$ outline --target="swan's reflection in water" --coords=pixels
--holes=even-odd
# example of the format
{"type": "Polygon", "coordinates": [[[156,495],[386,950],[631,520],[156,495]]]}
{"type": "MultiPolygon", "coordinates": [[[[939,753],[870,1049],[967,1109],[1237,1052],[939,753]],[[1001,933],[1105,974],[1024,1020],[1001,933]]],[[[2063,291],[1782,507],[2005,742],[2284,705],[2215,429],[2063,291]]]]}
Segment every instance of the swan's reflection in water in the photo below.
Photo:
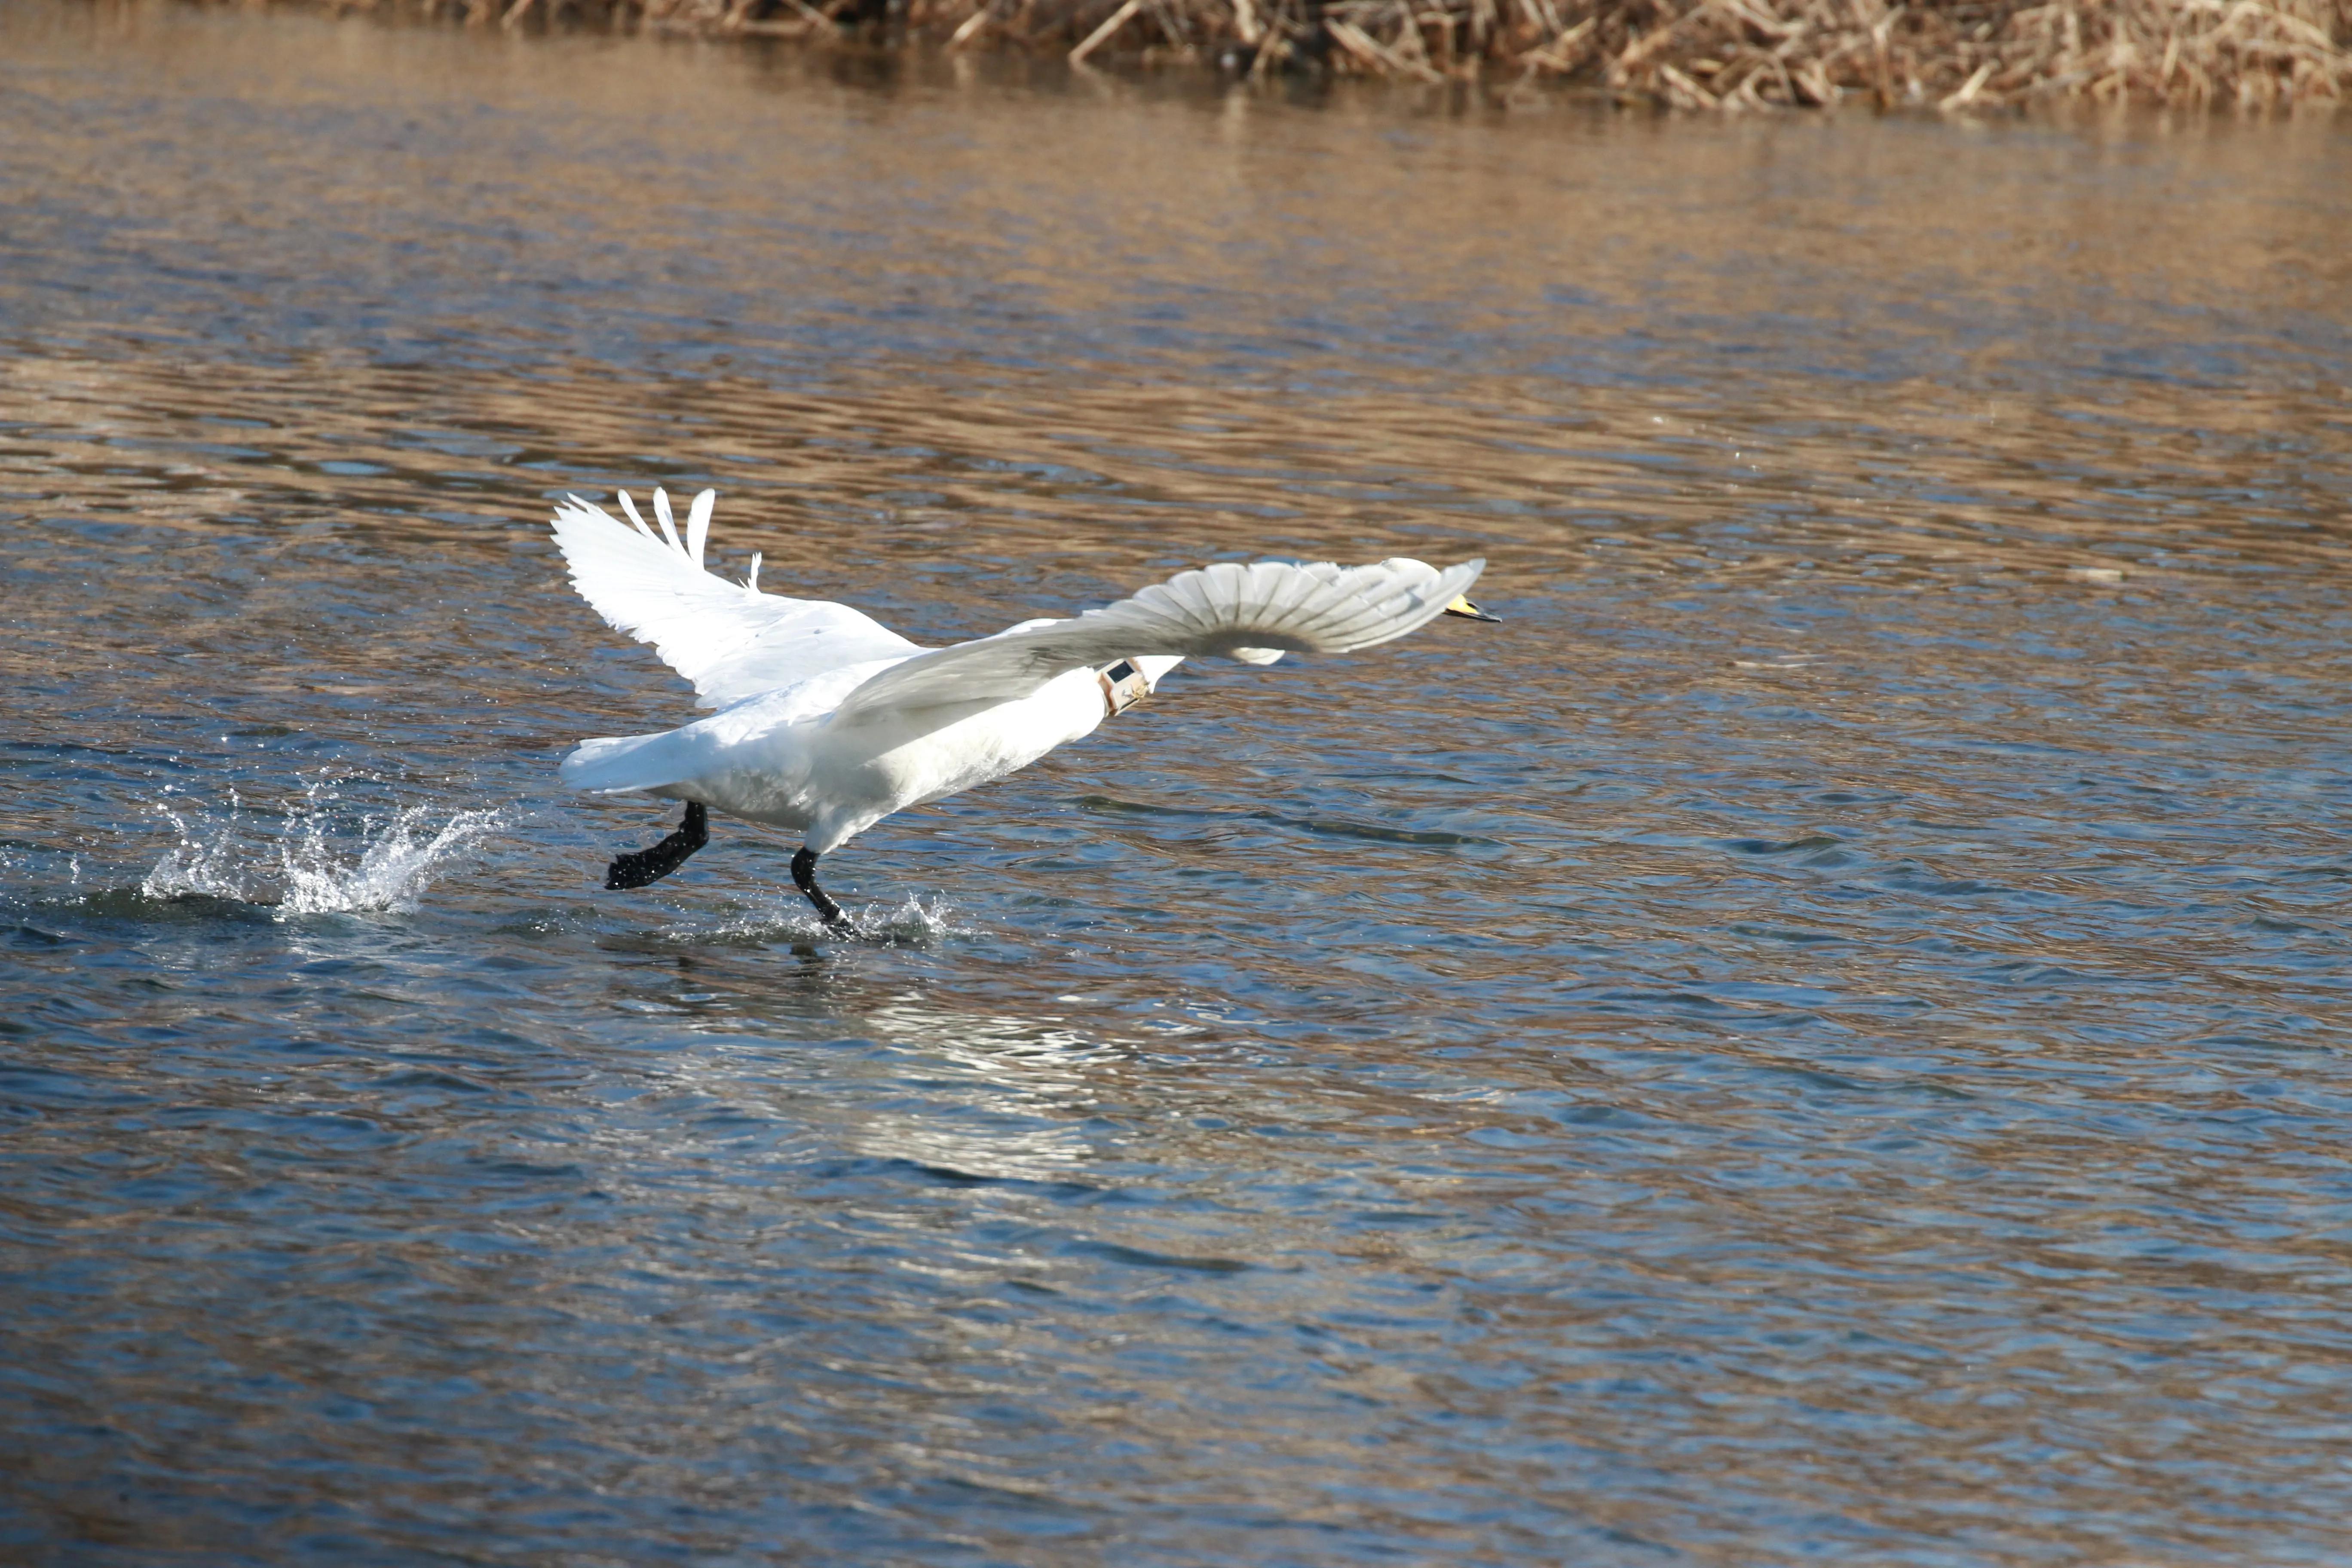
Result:
{"type": "MultiPolygon", "coordinates": [[[[1060,1016],[1030,1017],[959,1008],[892,979],[875,980],[835,954],[804,944],[797,952],[710,950],[667,954],[658,969],[634,968],[615,975],[615,991],[647,1016],[684,1028],[687,1047],[647,1056],[635,1065],[666,1096],[693,1097],[791,1129],[795,1148],[824,1147],[833,1156],[905,1164],[948,1183],[1065,1184],[1087,1179],[1086,1166],[1110,1155],[1127,1130],[1098,1118],[1129,1047],[1087,1034],[1060,1016]]],[[[690,940],[687,931],[670,931],[664,942],[690,940]]],[[[748,927],[740,921],[727,930],[739,938],[748,927]]]]}
{"type": "Polygon", "coordinates": [[[921,1058],[921,1077],[959,1107],[957,1115],[943,1120],[927,1109],[871,1112],[856,1126],[845,1130],[846,1145],[872,1157],[903,1160],[940,1172],[989,1180],[1045,1183],[1080,1179],[1089,1156],[1103,1151],[1105,1139],[1086,1130],[1085,1120],[1100,1102],[1100,1092],[1085,1069],[1089,1058],[1114,1061],[1116,1054],[1057,1022],[991,1016],[940,1008],[912,994],[904,994],[870,1009],[864,1020],[874,1036],[921,1058]]]}

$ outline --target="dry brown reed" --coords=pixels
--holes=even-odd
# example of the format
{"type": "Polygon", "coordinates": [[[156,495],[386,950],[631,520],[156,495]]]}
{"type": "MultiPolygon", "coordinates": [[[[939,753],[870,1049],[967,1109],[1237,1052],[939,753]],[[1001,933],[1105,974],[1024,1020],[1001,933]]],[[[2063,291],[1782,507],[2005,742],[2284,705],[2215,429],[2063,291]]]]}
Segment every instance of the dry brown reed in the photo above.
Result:
{"type": "MultiPolygon", "coordinates": [[[[2252,108],[2352,97],[2352,0],[410,0],[427,12],[514,26],[569,19],[714,34],[822,37],[846,32],[940,40],[950,48],[996,47],[1062,51],[1076,65],[1115,58],[1149,64],[1195,62],[1256,76],[1299,71],[1432,82],[1551,79],[1601,89],[1624,100],[1699,110],[1820,107],[1852,101],[1979,111],[2061,99],[2252,108]]],[[[338,0],[342,8],[366,8],[372,0],[338,0]]]]}

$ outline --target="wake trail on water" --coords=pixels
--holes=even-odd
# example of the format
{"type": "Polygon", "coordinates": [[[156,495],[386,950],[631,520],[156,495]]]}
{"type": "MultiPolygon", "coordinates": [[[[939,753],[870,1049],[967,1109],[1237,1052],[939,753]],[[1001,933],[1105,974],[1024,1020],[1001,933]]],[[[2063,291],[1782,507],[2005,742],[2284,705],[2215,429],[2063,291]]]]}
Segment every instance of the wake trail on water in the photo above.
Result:
{"type": "Polygon", "coordinates": [[[176,830],[178,840],[139,884],[143,896],[159,900],[194,895],[276,907],[281,916],[414,910],[433,882],[467,859],[474,849],[505,826],[504,807],[462,810],[446,816],[424,806],[403,807],[389,816],[362,816],[354,831],[338,834],[331,809],[336,794],[325,785],[312,784],[272,845],[253,845],[241,803],[234,796],[226,822],[210,822],[168,800],[154,807],[176,830]]]}
{"type": "Polygon", "coordinates": [[[878,903],[849,911],[852,931],[845,934],[824,924],[793,895],[783,895],[775,905],[739,911],[715,921],[688,921],[659,928],[649,934],[657,942],[692,947],[713,942],[761,946],[781,941],[840,941],[845,934],[878,945],[923,945],[946,937],[985,934],[979,929],[954,918],[954,907],[942,897],[928,900],[909,894],[895,906],[878,903]]]}

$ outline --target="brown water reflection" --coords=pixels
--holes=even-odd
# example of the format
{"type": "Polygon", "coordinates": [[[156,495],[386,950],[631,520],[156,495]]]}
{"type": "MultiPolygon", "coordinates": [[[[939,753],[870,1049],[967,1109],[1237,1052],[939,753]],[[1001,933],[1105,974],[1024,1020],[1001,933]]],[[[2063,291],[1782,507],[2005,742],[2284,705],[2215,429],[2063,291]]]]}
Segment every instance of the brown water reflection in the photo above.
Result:
{"type": "Polygon", "coordinates": [[[0,1053],[0,1552],[35,1561],[1356,1562],[2332,1562],[2346,1550],[2345,897],[2352,146],[2339,122],[1655,122],[1554,103],[1228,94],[642,40],[488,38],[306,17],[37,5],[0,12],[0,556],[11,612],[0,663],[20,697],[0,827],[8,971],[0,1053]],[[717,551],[930,638],[994,630],[1216,555],[1485,554],[1502,628],[1448,626],[1364,659],[1177,679],[1143,712],[1029,774],[862,837],[839,873],[873,940],[814,942],[772,838],[733,829],[655,900],[615,904],[593,873],[654,814],[561,795],[550,763],[572,737],[674,721],[683,694],[569,596],[540,527],[548,496],[653,481],[721,488],[717,551]],[[415,883],[355,864],[404,809],[434,825],[495,808],[495,836],[415,883]],[[351,895],[341,912],[288,918],[268,901],[303,868],[351,895]]]}

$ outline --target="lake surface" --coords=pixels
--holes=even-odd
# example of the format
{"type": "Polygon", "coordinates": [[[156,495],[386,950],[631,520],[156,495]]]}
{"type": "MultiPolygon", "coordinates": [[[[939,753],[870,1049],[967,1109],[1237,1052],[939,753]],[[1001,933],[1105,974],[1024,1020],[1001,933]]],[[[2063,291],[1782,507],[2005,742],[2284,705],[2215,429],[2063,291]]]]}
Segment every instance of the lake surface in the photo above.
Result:
{"type": "Polygon", "coordinates": [[[11,693],[0,841],[0,1558],[26,1563],[2341,1563],[2352,1555],[2352,118],[1969,123],[1853,114],[1701,121],[1613,114],[1559,99],[1249,91],[837,52],[385,27],[362,18],[0,2],[0,655],[11,693]],[[860,935],[826,937],[789,884],[790,837],[727,820],[687,870],[643,893],[600,891],[605,859],[668,830],[671,807],[569,795],[552,768],[572,741],[690,718],[685,686],[572,597],[543,526],[554,497],[718,487],[717,553],[777,592],[845,600],[927,641],[1075,611],[1207,559],[1486,556],[1494,626],[1449,622],[1359,658],[1186,668],[1149,704],[1010,781],[885,823],[825,862],[860,935]]]}

